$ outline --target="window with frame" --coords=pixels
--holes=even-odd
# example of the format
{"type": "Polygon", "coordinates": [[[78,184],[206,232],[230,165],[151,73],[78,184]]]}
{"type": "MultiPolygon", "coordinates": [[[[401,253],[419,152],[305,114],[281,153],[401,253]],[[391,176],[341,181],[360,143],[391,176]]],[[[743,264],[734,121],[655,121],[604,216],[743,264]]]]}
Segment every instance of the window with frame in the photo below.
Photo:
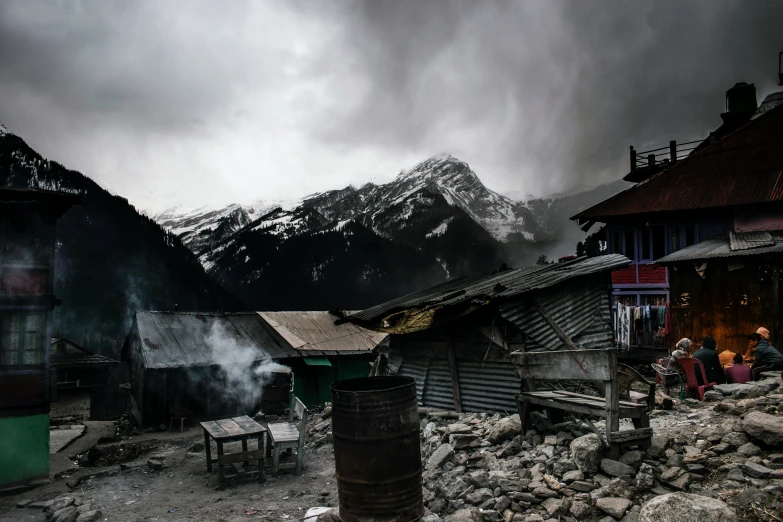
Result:
{"type": "Polygon", "coordinates": [[[665,227],[662,225],[656,225],[654,226],[647,226],[642,228],[640,236],[640,260],[645,261],[653,261],[666,255],[665,248],[665,227]]]}
{"type": "Polygon", "coordinates": [[[697,243],[696,225],[685,225],[683,226],[670,226],[670,253],[672,253],[682,249],[693,245],[697,243]]]}
{"type": "Polygon", "coordinates": [[[612,249],[613,253],[621,254],[632,260],[635,260],[635,230],[624,230],[622,231],[616,231],[612,233],[612,249]]]}
{"type": "Polygon", "coordinates": [[[9,369],[30,366],[42,366],[45,362],[47,317],[46,312],[38,311],[6,311],[0,313],[0,369],[9,369]]]}

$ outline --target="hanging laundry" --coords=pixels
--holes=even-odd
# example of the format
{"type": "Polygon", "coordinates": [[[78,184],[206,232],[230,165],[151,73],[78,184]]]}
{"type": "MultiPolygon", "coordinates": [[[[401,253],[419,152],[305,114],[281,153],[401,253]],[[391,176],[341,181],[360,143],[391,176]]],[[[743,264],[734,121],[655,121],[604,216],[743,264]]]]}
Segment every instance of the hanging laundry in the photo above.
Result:
{"type": "Polygon", "coordinates": [[[643,325],[643,330],[649,332],[653,331],[652,327],[651,316],[651,309],[650,305],[646,305],[642,307],[643,325]]]}
{"type": "Polygon", "coordinates": [[[618,302],[617,307],[617,328],[616,333],[618,348],[628,351],[631,343],[631,309],[618,302]]]}

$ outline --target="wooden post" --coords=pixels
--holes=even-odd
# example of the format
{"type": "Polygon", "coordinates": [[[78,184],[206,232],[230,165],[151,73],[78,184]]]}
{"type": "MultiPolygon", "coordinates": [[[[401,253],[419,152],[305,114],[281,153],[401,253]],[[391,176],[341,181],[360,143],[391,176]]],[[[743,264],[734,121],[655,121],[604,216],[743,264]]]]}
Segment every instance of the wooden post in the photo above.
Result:
{"type": "Polygon", "coordinates": [[[778,263],[772,265],[773,278],[772,282],[773,304],[773,322],[771,330],[773,337],[772,341],[776,347],[779,342],[779,323],[780,325],[779,316],[779,276],[780,272],[778,263]]]}
{"type": "Polygon", "coordinates": [[[670,155],[670,159],[671,163],[675,163],[677,161],[676,146],[676,140],[671,140],[669,146],[670,155]]]}
{"type": "MultiPolygon", "coordinates": [[[[536,391],[535,380],[528,377],[520,376],[524,378],[522,382],[524,389],[521,391],[536,391]]],[[[521,351],[526,353],[527,349],[527,338],[526,334],[522,331],[522,338],[521,351]]],[[[521,420],[524,422],[524,419],[521,420]]]]}
{"type": "Polygon", "coordinates": [[[461,413],[462,411],[459,387],[459,382],[453,338],[451,334],[447,334],[447,347],[451,376],[453,396],[455,411],[461,413]]]}
{"type": "Polygon", "coordinates": [[[636,170],[636,166],[637,154],[633,146],[630,146],[630,154],[631,172],[635,171],[636,170]]]}
{"type": "Polygon", "coordinates": [[[610,373],[611,379],[605,382],[606,414],[606,424],[607,438],[610,442],[610,458],[616,460],[619,456],[619,445],[611,443],[611,434],[619,431],[619,387],[616,376],[617,374],[617,354],[615,350],[612,350],[610,356],[610,373]]]}
{"type": "Polygon", "coordinates": [[[649,154],[647,160],[648,158],[648,167],[653,167],[655,164],[655,155],[653,154],[649,154]]]}

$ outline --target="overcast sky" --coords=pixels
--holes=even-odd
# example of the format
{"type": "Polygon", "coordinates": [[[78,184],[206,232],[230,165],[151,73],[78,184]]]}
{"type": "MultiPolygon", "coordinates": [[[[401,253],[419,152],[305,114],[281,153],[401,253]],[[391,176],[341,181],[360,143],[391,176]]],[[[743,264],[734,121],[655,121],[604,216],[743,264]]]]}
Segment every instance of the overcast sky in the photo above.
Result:
{"type": "Polygon", "coordinates": [[[487,186],[500,192],[544,194],[587,188],[622,177],[628,166],[628,147],[702,138],[721,123],[725,90],[738,81],[756,82],[759,100],[777,88],[777,54],[783,50],[783,1],[708,1],[704,2],[423,0],[205,2],[193,0],[113,1],[1,0],[0,5],[0,121],[43,155],[80,171],[143,208],[158,211],[175,204],[198,205],[288,198],[347,185],[389,181],[402,169],[437,153],[448,152],[468,162],[487,186]]]}

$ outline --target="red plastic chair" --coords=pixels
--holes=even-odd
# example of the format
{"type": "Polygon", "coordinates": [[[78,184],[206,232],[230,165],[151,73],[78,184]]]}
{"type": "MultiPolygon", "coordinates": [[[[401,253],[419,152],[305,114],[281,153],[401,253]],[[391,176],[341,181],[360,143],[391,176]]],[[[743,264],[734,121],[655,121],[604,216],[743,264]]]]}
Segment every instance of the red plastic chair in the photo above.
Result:
{"type": "Polygon", "coordinates": [[[705,391],[712,389],[717,383],[713,382],[708,383],[705,369],[703,364],[700,360],[690,357],[683,357],[678,361],[686,376],[686,393],[690,394],[692,392],[697,395],[700,401],[704,400],[705,391]],[[696,366],[700,369],[703,385],[699,385],[696,376],[696,366]]]}

